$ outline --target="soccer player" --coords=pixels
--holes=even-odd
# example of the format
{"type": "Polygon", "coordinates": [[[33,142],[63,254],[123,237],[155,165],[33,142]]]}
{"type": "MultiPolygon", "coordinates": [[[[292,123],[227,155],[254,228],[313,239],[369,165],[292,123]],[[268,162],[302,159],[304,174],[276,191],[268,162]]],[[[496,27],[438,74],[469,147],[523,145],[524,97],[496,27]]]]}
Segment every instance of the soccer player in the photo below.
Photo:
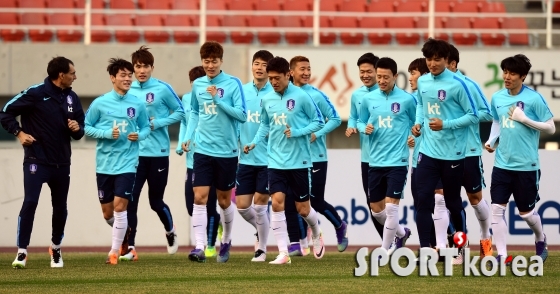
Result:
{"type": "Polygon", "coordinates": [[[86,113],[85,122],[85,131],[86,135],[97,139],[96,164],[96,173],[99,199],[104,217],[108,224],[112,226],[112,245],[106,263],[114,265],[118,263],[119,250],[128,229],[127,206],[132,197],[139,152],[139,141],[146,139],[150,133],[150,125],[145,105],[139,98],[128,93],[132,82],[133,66],[129,61],[112,57],[107,68],[113,86],[113,90],[95,99],[86,113]]]}
{"type": "MultiPolygon", "coordinates": [[[[462,185],[465,189],[470,203],[474,210],[477,219],[480,225],[480,257],[492,256],[492,243],[490,230],[491,222],[491,211],[489,206],[482,196],[482,190],[485,186],[483,174],[482,153],[482,144],[479,131],[480,127],[479,123],[468,126],[467,144],[467,148],[464,166],[464,173],[462,185]]],[[[450,53],[447,68],[463,79],[468,87],[474,101],[478,114],[480,122],[488,122],[492,121],[492,115],[486,98],[477,83],[462,74],[457,67],[460,59],[458,49],[454,46],[450,44],[450,53]]],[[[439,228],[436,225],[436,236],[440,230],[440,239],[445,240],[447,229],[446,225],[439,228]]],[[[455,264],[462,264],[463,260],[463,250],[459,250],[460,254],[454,261],[455,264]]],[[[436,207],[438,206],[437,199],[436,200],[436,207]]]]}
{"type": "Polygon", "coordinates": [[[130,233],[128,237],[128,248],[125,254],[121,256],[120,260],[128,261],[132,260],[136,261],[138,257],[135,247],[135,239],[138,221],[137,212],[140,195],[145,182],[147,181],[149,189],[148,194],[151,209],[157,213],[166,231],[167,248],[168,254],[174,254],[178,248],[177,237],[170,209],[163,199],[169,171],[169,159],[170,141],[168,131],[168,125],[181,121],[185,114],[181,101],[170,85],[162,81],[152,77],[154,66],[154,57],[146,46],[142,46],[131,55],[136,80],[132,83],[129,94],[137,97],[145,103],[150,121],[151,132],[147,139],[140,142],[139,163],[137,170],[132,197],[128,207],[128,222],[130,229],[130,233]]]}
{"type": "Polygon", "coordinates": [[[186,149],[190,151],[190,143],[194,141],[197,145],[193,157],[194,161],[193,170],[193,186],[195,196],[193,210],[192,226],[195,234],[196,246],[189,255],[191,261],[205,262],[206,258],[204,251],[206,237],[207,219],[207,210],[206,206],[211,186],[215,186],[219,204],[223,211],[223,219],[224,229],[219,253],[217,257],[217,262],[228,262],[231,243],[231,233],[235,211],[235,207],[231,205],[231,193],[235,183],[238,158],[238,124],[244,123],[247,119],[245,99],[240,80],[223,72],[221,68],[223,61],[223,48],[218,42],[210,41],[203,44],[200,49],[200,56],[206,76],[196,79],[193,84],[191,95],[191,112],[185,136],[188,140],[185,145],[186,149]],[[191,137],[196,128],[195,138],[191,137]]]}
{"type": "MultiPolygon", "coordinates": [[[[266,139],[250,153],[246,154],[243,151],[240,155],[239,165],[237,173],[236,198],[237,209],[242,217],[257,230],[257,236],[264,242],[259,242],[258,247],[252,260],[254,262],[262,262],[266,261],[266,246],[269,230],[268,206],[269,196],[268,188],[267,151],[266,139]]],[[[244,146],[248,144],[252,141],[256,134],[260,125],[262,113],[262,102],[267,93],[273,91],[272,87],[268,81],[268,76],[266,70],[267,62],[274,57],[269,51],[263,50],[259,50],[253,55],[252,62],[252,67],[253,81],[243,85],[243,91],[246,99],[247,115],[247,121],[239,126],[240,136],[239,138],[240,146],[244,146]]]]}
{"type": "Polygon", "coordinates": [[[415,125],[411,128],[413,135],[423,137],[419,152],[416,173],[416,181],[423,184],[417,186],[417,226],[420,242],[420,247],[430,247],[430,239],[432,227],[432,212],[434,208],[434,191],[438,182],[441,178],[443,187],[446,206],[449,211],[458,231],[465,231],[464,214],[460,193],[464,167],[464,162],[467,146],[468,126],[478,123],[477,111],[471,95],[463,79],[446,69],[450,49],[447,42],[430,38],[423,46],[422,51],[431,74],[422,75],[418,80],[418,102],[415,125]]]}
{"type": "MultiPolygon", "coordinates": [[[[191,150],[187,152],[186,151],[186,141],[188,141],[184,137],[189,119],[189,116],[191,108],[191,94],[190,92],[183,95],[182,102],[186,114],[181,123],[180,128],[178,142],[179,143],[176,149],[176,152],[179,156],[186,152],[186,158],[187,172],[185,182],[185,197],[188,214],[192,217],[194,201],[194,193],[192,184],[193,170],[193,156],[196,145],[195,141],[191,145],[191,150]]],[[[205,254],[206,257],[214,257],[217,253],[215,247],[218,229],[220,222],[220,215],[217,211],[217,198],[215,186],[211,186],[208,196],[207,207],[207,240],[208,244],[206,245],[205,254]]],[[[206,75],[202,66],[195,66],[189,72],[189,78],[192,88],[192,83],[197,79],[206,75]]]]}
{"type": "Polygon", "coordinates": [[[310,142],[310,135],[320,130],[324,124],[320,111],[307,93],[290,83],[290,71],[288,61],[281,57],[275,57],[269,61],[266,68],[270,82],[274,90],[263,98],[261,118],[261,124],[253,141],[244,147],[245,154],[262,143],[268,133],[268,167],[269,189],[272,199],[271,227],[276,238],[280,254],[270,264],[286,264],[291,262],[288,252],[288,235],[284,208],[287,190],[292,189],[296,196],[296,206],[299,213],[308,224],[312,231],[313,249],[315,257],[319,259],[323,257],[325,249],[316,211],[310,206],[310,187],[312,160],[310,142]]]}
{"type": "Polygon", "coordinates": [[[529,225],[535,236],[536,255],[540,256],[544,262],[548,256],[546,237],[543,230],[540,216],[535,209],[535,205],[539,200],[538,188],[541,173],[538,154],[539,136],[541,131],[551,135],[555,133],[555,127],[552,114],[545,100],[541,94],[527,87],[523,83],[531,67],[529,59],[524,55],[520,54],[503,59],[501,63],[505,88],[492,95],[491,108],[494,119],[489,140],[484,144],[487,151],[496,153],[490,190],[492,201],[492,229],[495,245],[498,252],[497,260],[504,263],[507,256],[506,238],[507,234],[507,225],[505,221],[505,213],[507,204],[512,193],[521,218],[529,225]],[[496,149],[495,143],[499,136],[500,142],[496,149]]]}
{"type": "MultiPolygon", "coordinates": [[[[375,64],[380,58],[371,53],[365,53],[358,59],[357,63],[360,79],[364,85],[352,93],[350,105],[351,109],[348,120],[347,128],[345,133],[347,137],[351,137],[354,134],[358,134],[357,127],[357,123],[360,113],[363,96],[372,91],[376,90],[378,87],[375,74],[376,76],[375,64]]],[[[361,155],[361,171],[363,188],[367,201],[369,196],[368,187],[369,154],[369,138],[364,134],[359,132],[361,155]]],[[[370,211],[370,215],[373,223],[380,237],[383,237],[383,225],[379,223],[370,211]]]]}
{"type": "Polygon", "coordinates": [[[327,176],[327,169],[328,163],[327,152],[326,135],[338,127],[341,123],[340,117],[328,98],[323,92],[314,87],[309,84],[309,80],[311,76],[311,68],[309,58],[302,56],[295,56],[290,61],[290,72],[293,79],[293,84],[299,87],[312,97],[326,122],[323,128],[316,132],[311,133],[310,137],[312,161],[313,162],[311,178],[312,185],[310,202],[313,208],[318,212],[325,216],[334,226],[337,238],[338,252],[344,252],[348,246],[347,225],[340,217],[332,205],[325,200],[325,188],[327,176]]]}
{"type": "Polygon", "coordinates": [[[359,132],[367,135],[369,140],[369,180],[368,184],[369,190],[369,205],[373,215],[384,226],[382,247],[388,251],[394,240],[396,249],[403,247],[411,234],[410,229],[404,227],[399,224],[398,212],[400,200],[404,197],[403,192],[408,174],[408,167],[410,154],[407,143],[409,129],[414,124],[416,111],[416,99],[410,94],[399,88],[395,84],[397,77],[397,64],[392,58],[382,57],[376,64],[376,78],[379,88],[365,95],[361,105],[360,115],[357,125],[359,132]]]}
{"type": "Polygon", "coordinates": [[[17,95],[6,104],[0,112],[0,120],[4,129],[18,138],[24,150],[24,200],[19,214],[16,243],[18,248],[17,256],[12,264],[13,268],[25,268],[27,259],[27,246],[29,245],[36,209],[43,184],[47,183],[51,191],[52,217],[52,236],[49,251],[51,258],[51,268],[63,268],[63,263],[60,246],[63,238],[67,215],[67,199],[70,181],[71,139],[80,140],[84,134],[84,114],[80,100],[70,86],[76,78],[76,71],[72,61],[64,57],[55,57],[47,64],[47,76],[42,83],[31,86],[17,95]],[[16,119],[17,115],[21,117],[21,125],[16,119]]]}

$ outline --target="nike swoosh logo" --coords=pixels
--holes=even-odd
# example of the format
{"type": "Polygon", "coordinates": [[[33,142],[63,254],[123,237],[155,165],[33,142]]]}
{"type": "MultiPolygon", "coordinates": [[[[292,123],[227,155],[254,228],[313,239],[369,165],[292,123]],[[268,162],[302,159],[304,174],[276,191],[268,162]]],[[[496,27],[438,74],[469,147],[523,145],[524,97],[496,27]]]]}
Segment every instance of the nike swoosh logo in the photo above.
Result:
{"type": "Polygon", "coordinates": [[[495,108],[501,108],[503,106],[498,106],[495,108]]]}
{"type": "Polygon", "coordinates": [[[115,227],[115,229],[123,229],[125,228],[121,228],[115,227]]]}
{"type": "Polygon", "coordinates": [[[312,173],[315,173],[319,171],[321,169],[316,169],[318,170],[312,170],[312,173]]]}
{"type": "Polygon", "coordinates": [[[158,172],[161,172],[165,170],[167,168],[162,168],[164,169],[158,169],[158,172]]]}
{"type": "Polygon", "coordinates": [[[132,193],[128,192],[125,192],[125,195],[130,195],[132,193]]]}
{"type": "Polygon", "coordinates": [[[111,111],[109,112],[108,110],[107,114],[111,114],[116,112],[115,111],[111,111]]]}
{"type": "Polygon", "coordinates": [[[232,221],[228,222],[225,222],[225,224],[230,224],[232,221]]]}
{"type": "Polygon", "coordinates": [[[275,228],[272,229],[275,230],[280,229],[280,227],[279,227],[275,228]]]}
{"type": "Polygon", "coordinates": [[[530,204],[529,207],[532,207],[536,204],[534,203],[532,204],[530,204]]]}
{"type": "Polygon", "coordinates": [[[479,185],[475,187],[472,189],[474,190],[480,187],[480,185],[479,185]]]}
{"type": "Polygon", "coordinates": [[[427,91],[421,91],[422,94],[427,93],[427,91]]]}
{"type": "Polygon", "coordinates": [[[434,219],[436,218],[432,219],[435,221],[437,220],[441,220],[443,218],[434,219]]]}
{"type": "Polygon", "coordinates": [[[204,92],[200,93],[198,93],[198,95],[202,95],[206,93],[204,92]]]}
{"type": "Polygon", "coordinates": [[[303,198],[307,197],[307,195],[302,195],[304,196],[300,196],[299,195],[300,199],[305,199],[303,198]]]}
{"type": "Polygon", "coordinates": [[[372,109],[376,109],[377,108],[381,106],[373,106],[372,109]]]}
{"type": "Polygon", "coordinates": [[[459,166],[460,165],[452,165],[451,168],[455,168],[459,166]]]}
{"type": "Polygon", "coordinates": [[[276,105],[272,105],[268,107],[270,109],[276,105]]]}
{"type": "Polygon", "coordinates": [[[394,192],[395,195],[401,194],[401,192],[394,192]]]}
{"type": "Polygon", "coordinates": [[[392,229],[385,227],[385,229],[390,230],[396,230],[394,228],[392,229]]]}
{"type": "Polygon", "coordinates": [[[232,186],[236,183],[234,182],[233,182],[228,185],[228,186],[232,186]]]}
{"type": "Polygon", "coordinates": [[[45,97],[43,98],[45,102],[46,101],[50,99],[52,97],[45,97]]]}
{"type": "Polygon", "coordinates": [[[200,227],[202,225],[196,225],[198,226],[193,226],[193,228],[196,227],[200,227]]]}

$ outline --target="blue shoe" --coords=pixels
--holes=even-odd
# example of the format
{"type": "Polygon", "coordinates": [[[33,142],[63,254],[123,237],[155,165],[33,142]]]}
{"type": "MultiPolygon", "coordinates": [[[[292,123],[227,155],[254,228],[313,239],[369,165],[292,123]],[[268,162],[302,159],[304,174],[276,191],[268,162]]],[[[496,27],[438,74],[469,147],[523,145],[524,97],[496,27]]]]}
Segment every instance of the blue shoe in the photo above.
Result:
{"type": "Polygon", "coordinates": [[[192,250],[188,257],[189,259],[189,260],[198,262],[202,263],[206,262],[206,258],[204,250],[194,248],[196,249],[192,250]]]}
{"type": "Polygon", "coordinates": [[[536,250],[536,255],[541,257],[543,262],[544,263],[548,256],[548,252],[546,239],[546,235],[545,234],[544,241],[541,241],[535,242],[536,250]]]}
{"type": "Polygon", "coordinates": [[[337,243],[337,247],[339,252],[344,252],[348,246],[347,228],[347,224],[343,221],[341,225],[336,231],[337,243]]]}
{"type": "Polygon", "coordinates": [[[505,263],[506,266],[510,266],[511,265],[511,261],[507,261],[507,257],[505,257],[501,255],[497,255],[496,258],[496,259],[498,263],[498,264],[503,263],[505,263]]]}
{"type": "Polygon", "coordinates": [[[223,244],[225,243],[221,243],[220,249],[219,253],[217,257],[217,262],[222,263],[224,263],[228,261],[229,259],[229,253],[231,246],[231,239],[230,242],[223,244]]]}
{"type": "Polygon", "coordinates": [[[405,227],[404,230],[405,230],[405,234],[402,238],[396,237],[395,238],[395,250],[401,248],[405,246],[408,239],[411,235],[411,230],[405,227]]]}
{"type": "Polygon", "coordinates": [[[303,256],[303,254],[300,243],[293,243],[289,245],[288,250],[288,255],[291,256],[303,256]]]}

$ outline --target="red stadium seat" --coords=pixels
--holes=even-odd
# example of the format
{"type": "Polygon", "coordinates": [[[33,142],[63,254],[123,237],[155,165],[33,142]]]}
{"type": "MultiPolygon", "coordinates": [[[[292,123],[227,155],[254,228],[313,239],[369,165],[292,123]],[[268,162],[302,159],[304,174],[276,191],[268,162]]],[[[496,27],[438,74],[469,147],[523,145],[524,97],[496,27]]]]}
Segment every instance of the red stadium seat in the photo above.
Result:
{"type": "MultiPolygon", "coordinates": [[[[505,35],[500,33],[496,34],[497,33],[481,33],[480,35],[482,43],[487,46],[502,46],[505,40],[505,35]]],[[[473,29],[500,29],[500,20],[497,18],[476,18],[473,23],[473,29]]]]}
{"type": "MultiPolygon", "coordinates": [[[[111,41],[112,34],[106,29],[92,29],[91,34],[91,42],[107,42],[111,41]]],[[[105,21],[105,16],[102,14],[91,14],[91,26],[105,26],[106,22],[105,21]]],[[[84,24],[84,15],[80,13],[77,17],[77,24],[83,26],[84,24]]]]}
{"type": "MultiPolygon", "coordinates": [[[[321,45],[322,44],[334,44],[336,41],[336,33],[332,32],[321,32],[319,37],[321,45]]],[[[321,18],[320,16],[320,25],[319,23],[320,28],[331,28],[332,26],[332,19],[329,17],[322,16],[321,18]]],[[[312,17],[307,17],[310,18],[312,22],[312,17]]]]}
{"type": "MultiPolygon", "coordinates": [[[[108,27],[114,28],[118,28],[124,26],[133,26],[132,16],[129,14],[111,14],[106,16],[106,23],[108,27]]],[[[140,33],[135,30],[121,30],[115,29],[115,39],[117,42],[128,43],[135,43],[139,41],[140,37],[140,33]]]]}
{"type": "Polygon", "coordinates": [[[36,42],[50,42],[54,34],[51,30],[47,28],[46,15],[41,13],[24,13],[20,15],[21,25],[43,25],[46,27],[43,29],[30,29],[28,32],[28,36],[31,41],[36,42]]]}
{"type": "MultiPolygon", "coordinates": [[[[452,36],[454,43],[458,45],[474,45],[477,41],[477,36],[473,33],[453,33],[452,36]]],[[[446,28],[467,29],[471,28],[471,23],[470,18],[456,18],[452,17],[447,20],[446,24],[446,28]]]]}
{"type": "Polygon", "coordinates": [[[302,0],[285,0],[283,6],[284,10],[289,11],[312,11],[313,7],[313,3],[308,1],[302,0]]]}
{"type": "MultiPolygon", "coordinates": [[[[193,26],[192,20],[188,16],[184,15],[169,15],[164,18],[164,25],[171,27],[188,27],[193,26]]],[[[175,43],[194,43],[198,41],[199,36],[198,32],[194,31],[183,31],[173,30],[173,36],[175,43]]]]}
{"type": "MultiPolygon", "coordinates": [[[[528,29],[525,18],[504,18],[502,25],[502,29],[528,29]]],[[[529,46],[529,38],[528,34],[509,34],[508,40],[510,45],[516,45],[529,46]]]]}
{"type": "Polygon", "coordinates": [[[379,33],[375,32],[375,28],[386,28],[386,23],[384,18],[376,17],[372,18],[365,18],[361,19],[360,24],[361,28],[373,29],[372,32],[368,33],[367,38],[370,44],[379,45],[385,45],[391,43],[392,38],[390,34],[386,33],[379,33]]]}
{"type": "MultiPolygon", "coordinates": [[[[483,2],[482,6],[481,7],[481,12],[494,13],[505,13],[506,11],[505,6],[503,2],[483,2]]],[[[560,2],[556,1],[555,0],[555,4],[556,4],[560,3],[560,2]]]]}
{"type": "Polygon", "coordinates": [[[179,10],[196,10],[200,9],[199,6],[199,1],[197,0],[174,0],[174,2],[172,2],[172,9],[179,10]]]}
{"type": "Polygon", "coordinates": [[[136,6],[133,0],[110,0],[109,7],[111,9],[136,9],[136,6]]]}
{"type": "Polygon", "coordinates": [[[365,12],[367,11],[366,6],[366,2],[361,0],[345,0],[341,3],[340,7],[340,11],[353,12],[365,12]]]}
{"type": "MultiPolygon", "coordinates": [[[[252,32],[241,32],[231,31],[230,34],[230,38],[233,43],[240,44],[249,44],[253,42],[254,36],[252,32]]],[[[228,15],[224,17],[224,23],[223,23],[225,27],[247,27],[248,25],[247,19],[245,16],[233,15],[228,15]]]]}
{"type": "Polygon", "coordinates": [[[476,13],[480,11],[483,4],[477,1],[464,1],[462,2],[452,2],[450,7],[451,7],[452,12],[456,12],[461,13],[461,12],[468,13],[476,13]]]}
{"type": "MultiPolygon", "coordinates": [[[[333,28],[359,28],[358,18],[354,17],[335,17],[332,22],[333,28]]],[[[340,40],[342,44],[349,45],[355,45],[362,44],[365,36],[361,33],[357,33],[341,32],[340,35],[340,40]]]]}
{"type": "MultiPolygon", "coordinates": [[[[262,27],[264,28],[275,27],[276,19],[272,16],[254,16],[249,19],[249,23],[251,27],[262,27]]],[[[281,36],[280,32],[257,32],[257,38],[261,44],[277,44],[280,42],[281,36]]]]}
{"type": "MultiPolygon", "coordinates": [[[[24,30],[14,29],[0,29],[0,36],[4,42],[15,42],[22,41],[25,36],[24,30]]],[[[18,15],[14,13],[0,13],[0,24],[5,25],[15,25],[19,24],[18,15]]]]}
{"type": "MultiPolygon", "coordinates": [[[[297,16],[280,16],[278,19],[278,27],[282,28],[283,27],[295,28],[300,27],[304,27],[303,19],[297,16]]],[[[290,44],[306,44],[309,38],[309,34],[305,32],[286,32],[284,35],[286,42],[290,44]]]]}
{"type": "MultiPolygon", "coordinates": [[[[407,28],[414,29],[415,25],[414,19],[410,17],[399,17],[397,18],[391,18],[387,19],[387,27],[390,28],[406,29],[407,28]]],[[[396,33],[395,38],[398,44],[403,45],[414,45],[418,44],[421,36],[417,33],[396,33]]]]}
{"type": "Polygon", "coordinates": [[[451,6],[453,2],[443,0],[441,1],[436,1],[435,4],[435,11],[438,12],[450,12],[451,10],[451,6]]]}
{"type": "Polygon", "coordinates": [[[225,0],[206,0],[207,4],[206,10],[225,10],[227,9],[225,0]]]}
{"type": "Polygon", "coordinates": [[[367,11],[372,12],[394,12],[395,10],[395,5],[393,1],[389,0],[383,0],[379,1],[371,1],[371,3],[370,4],[366,6],[367,11]]]}
{"type": "Polygon", "coordinates": [[[151,0],[139,0],[138,3],[139,8],[144,9],[156,9],[160,10],[171,9],[171,5],[172,5],[171,1],[167,0],[159,0],[155,1],[151,0]]]}
{"type": "Polygon", "coordinates": [[[278,1],[276,0],[262,0],[255,2],[255,9],[257,10],[272,11],[276,11],[280,10],[280,5],[278,1]]]}
{"type": "MultiPolygon", "coordinates": [[[[76,25],[76,18],[74,14],[64,13],[54,14],[49,15],[48,20],[48,25],[76,25]]],[[[83,32],[80,30],[65,30],[57,29],[56,32],[57,39],[61,42],[80,42],[83,36],[83,32]]]]}
{"type": "Polygon", "coordinates": [[[229,10],[254,10],[255,8],[255,4],[253,0],[232,0],[229,4],[229,10]]]}
{"type": "Polygon", "coordinates": [[[320,3],[320,11],[339,11],[342,0],[321,0],[320,3]]]}
{"type": "Polygon", "coordinates": [[[0,7],[5,8],[16,8],[17,6],[17,0],[3,0],[1,1],[0,2],[0,7]]]}
{"type": "MultiPolygon", "coordinates": [[[[428,29],[428,18],[420,18],[417,22],[416,26],[417,28],[428,29]]],[[[450,36],[446,33],[440,32],[436,32],[434,38],[436,39],[448,41],[450,36]]],[[[442,18],[437,17],[439,18],[435,18],[435,28],[438,29],[443,29],[442,18]]],[[[424,33],[423,36],[424,40],[428,40],[428,33],[424,33]]]]}
{"type": "Polygon", "coordinates": [[[396,11],[399,12],[420,12],[427,11],[427,2],[414,0],[408,0],[410,1],[402,2],[395,2],[396,4],[396,11]]]}
{"type": "MultiPolygon", "coordinates": [[[[91,0],[91,8],[94,9],[102,9],[106,8],[105,4],[106,6],[105,0],[91,0]]],[[[85,6],[85,0],[76,0],[76,2],[75,4],[77,8],[84,8],[85,6]]]]}
{"type": "MultiPolygon", "coordinates": [[[[209,41],[215,41],[220,43],[224,43],[226,41],[227,35],[223,31],[219,31],[213,30],[215,31],[207,31],[206,35],[206,39],[209,41]]],[[[217,15],[207,15],[206,19],[206,23],[207,27],[222,27],[223,25],[223,20],[221,16],[217,15]]],[[[199,26],[199,17],[197,16],[192,16],[193,24],[195,26],[199,26]]]]}
{"type": "Polygon", "coordinates": [[[24,8],[46,8],[46,1],[44,0],[18,0],[19,6],[19,7],[24,8]]]}
{"type": "MultiPolygon", "coordinates": [[[[163,27],[163,15],[136,15],[136,26],[158,27],[163,27]]],[[[144,32],[144,38],[147,42],[160,43],[165,43],[169,41],[170,34],[162,28],[162,29],[157,31],[151,30],[140,30],[144,32]]]]}
{"type": "Polygon", "coordinates": [[[50,8],[75,8],[75,1],[73,0],[48,0],[47,2],[47,6],[50,8]]]}

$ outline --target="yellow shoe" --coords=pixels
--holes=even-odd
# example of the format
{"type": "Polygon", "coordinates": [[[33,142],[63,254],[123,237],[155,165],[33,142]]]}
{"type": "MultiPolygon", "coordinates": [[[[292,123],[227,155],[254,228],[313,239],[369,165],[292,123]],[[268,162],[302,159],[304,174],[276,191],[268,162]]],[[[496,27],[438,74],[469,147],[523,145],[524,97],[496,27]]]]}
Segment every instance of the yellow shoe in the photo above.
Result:
{"type": "Polygon", "coordinates": [[[218,227],[217,238],[220,242],[222,239],[223,231],[223,227],[221,222],[220,222],[218,227]]]}
{"type": "Polygon", "coordinates": [[[205,250],[205,256],[208,257],[215,257],[217,254],[216,248],[213,246],[207,246],[205,250]]]}
{"type": "Polygon", "coordinates": [[[492,256],[493,254],[492,243],[492,239],[490,238],[488,239],[486,239],[480,240],[480,258],[483,258],[487,256],[492,256]]]}
{"type": "Polygon", "coordinates": [[[106,263],[106,264],[117,265],[118,263],[118,257],[116,253],[110,253],[107,258],[106,263]]]}

